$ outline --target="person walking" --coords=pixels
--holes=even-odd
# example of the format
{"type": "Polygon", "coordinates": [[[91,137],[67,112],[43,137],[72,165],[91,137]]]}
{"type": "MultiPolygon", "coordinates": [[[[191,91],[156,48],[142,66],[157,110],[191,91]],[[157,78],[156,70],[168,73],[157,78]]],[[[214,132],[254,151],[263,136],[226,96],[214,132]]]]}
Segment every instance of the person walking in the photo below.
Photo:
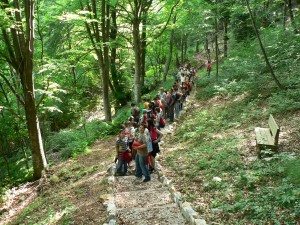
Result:
{"type": "Polygon", "coordinates": [[[170,92],[170,96],[169,107],[169,112],[170,122],[174,122],[174,109],[176,100],[176,96],[175,94],[177,93],[174,93],[174,89],[172,87],[169,92],[170,92]]]}
{"type": "Polygon", "coordinates": [[[123,129],[121,129],[119,133],[119,135],[116,141],[116,158],[118,158],[117,170],[115,175],[118,176],[128,175],[127,174],[127,165],[130,161],[129,149],[128,142],[128,136],[125,135],[125,130],[123,129]]]}
{"type": "Polygon", "coordinates": [[[179,119],[180,109],[180,103],[182,95],[182,94],[178,89],[177,87],[174,87],[174,91],[175,99],[174,106],[176,119],[179,119]]]}
{"type": "Polygon", "coordinates": [[[148,124],[148,129],[151,137],[152,143],[152,149],[150,157],[150,164],[149,169],[150,173],[154,172],[155,170],[155,158],[160,151],[159,147],[159,143],[162,137],[163,137],[163,133],[156,128],[153,122],[154,121],[149,121],[148,124]]]}
{"type": "Polygon", "coordinates": [[[207,77],[210,77],[211,69],[211,61],[208,61],[207,68],[206,67],[207,71],[207,77]]]}
{"type": "Polygon", "coordinates": [[[145,134],[144,133],[146,127],[144,124],[140,124],[139,128],[139,132],[137,136],[136,137],[135,141],[133,144],[133,149],[137,152],[135,160],[136,164],[136,171],[135,175],[137,179],[142,179],[143,174],[145,178],[144,178],[143,182],[147,182],[151,180],[150,174],[148,169],[147,166],[146,161],[148,153],[147,148],[147,139],[145,134]]]}

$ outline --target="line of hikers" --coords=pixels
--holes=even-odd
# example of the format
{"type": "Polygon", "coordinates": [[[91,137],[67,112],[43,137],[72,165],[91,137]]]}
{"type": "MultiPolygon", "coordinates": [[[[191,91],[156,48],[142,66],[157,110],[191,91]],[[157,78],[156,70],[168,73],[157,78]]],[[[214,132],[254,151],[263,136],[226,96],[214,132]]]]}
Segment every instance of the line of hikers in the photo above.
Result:
{"type": "Polygon", "coordinates": [[[162,86],[159,92],[152,101],[146,98],[142,98],[143,104],[142,115],[136,103],[131,103],[131,117],[122,125],[116,141],[116,152],[115,163],[117,161],[116,176],[122,176],[127,175],[129,165],[132,160],[135,160],[136,167],[135,171],[135,175],[138,180],[142,180],[143,175],[144,177],[143,183],[151,180],[150,174],[154,172],[156,168],[155,163],[155,158],[160,151],[159,144],[163,136],[163,134],[160,130],[165,127],[167,121],[171,123],[179,118],[180,111],[186,104],[186,99],[193,88],[196,71],[190,64],[186,64],[186,65],[178,69],[177,77],[172,88],[167,92],[162,86]]]}

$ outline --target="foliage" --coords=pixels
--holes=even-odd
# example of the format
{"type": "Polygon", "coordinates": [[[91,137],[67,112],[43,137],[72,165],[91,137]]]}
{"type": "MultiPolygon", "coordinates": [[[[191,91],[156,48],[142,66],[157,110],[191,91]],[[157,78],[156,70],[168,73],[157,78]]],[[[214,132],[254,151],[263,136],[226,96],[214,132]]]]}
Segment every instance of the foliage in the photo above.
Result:
{"type": "Polygon", "coordinates": [[[122,124],[126,121],[128,120],[131,115],[131,110],[130,106],[126,106],[128,107],[123,107],[122,109],[118,110],[118,111],[114,117],[113,121],[112,123],[115,128],[116,133],[119,132],[120,126],[122,124]]]}
{"type": "Polygon", "coordinates": [[[296,158],[292,158],[294,159],[290,159],[285,162],[284,163],[284,170],[287,175],[288,178],[290,182],[294,184],[295,186],[300,187],[300,160],[296,158]]]}
{"type": "Polygon", "coordinates": [[[251,138],[240,131],[250,125],[259,117],[249,115],[252,114],[251,108],[256,104],[247,104],[248,99],[244,99],[236,104],[232,103],[225,108],[221,106],[215,106],[209,110],[195,111],[185,119],[184,123],[177,129],[175,139],[177,143],[178,149],[166,154],[166,161],[168,165],[183,181],[181,188],[185,198],[190,201],[199,201],[198,197],[204,193],[214,199],[209,205],[211,212],[206,219],[211,222],[221,222],[225,220],[229,223],[235,224],[237,220],[241,223],[254,224],[264,221],[266,223],[279,223],[283,221],[288,224],[292,224],[299,216],[299,193],[300,189],[299,182],[299,154],[295,156],[283,153],[261,160],[248,161],[248,152],[241,148],[243,140],[251,138]],[[201,193],[192,193],[190,188],[196,185],[201,193]],[[222,181],[215,181],[214,177],[220,177],[222,181]],[[201,186],[196,184],[201,180],[201,186]]]}
{"type": "Polygon", "coordinates": [[[59,133],[55,133],[51,136],[46,144],[46,152],[60,152],[62,158],[67,159],[78,155],[86,152],[88,146],[95,142],[97,139],[106,137],[109,135],[114,134],[115,130],[115,126],[112,125],[105,122],[99,121],[92,121],[92,122],[82,125],[76,129],[72,130],[69,129],[60,131],[59,133]]]}
{"type": "MultiPolygon", "coordinates": [[[[23,183],[32,179],[32,174],[31,176],[32,169],[27,169],[26,166],[25,160],[21,154],[22,153],[18,153],[11,157],[7,159],[9,164],[9,168],[8,169],[6,161],[2,158],[0,160],[0,169],[1,167],[0,178],[1,182],[0,189],[1,191],[1,188],[10,188],[10,187],[19,185],[23,183]]],[[[27,154],[29,154],[30,153],[28,149],[27,154]]],[[[29,167],[31,163],[29,161],[29,167]]]]}
{"type": "MultiPolygon", "coordinates": [[[[256,104],[268,103],[268,113],[281,113],[287,111],[294,111],[299,109],[299,89],[299,80],[294,72],[298,70],[298,59],[296,51],[300,48],[300,46],[292,41],[294,47],[289,50],[285,50],[288,48],[285,44],[277,44],[279,43],[283,43],[286,37],[284,37],[282,32],[272,29],[265,30],[264,34],[269,43],[269,45],[275,47],[276,51],[270,47],[271,51],[269,53],[278,73],[279,77],[285,85],[287,89],[283,91],[279,91],[276,87],[265,66],[263,65],[261,60],[256,60],[262,58],[261,54],[257,53],[259,48],[255,41],[251,42],[241,43],[232,42],[235,48],[231,51],[231,57],[225,60],[223,64],[220,67],[222,72],[220,80],[216,82],[212,79],[202,78],[198,80],[198,85],[201,87],[205,87],[198,95],[198,99],[207,99],[216,96],[228,97],[232,99],[242,94],[247,95],[246,98],[250,101],[256,104]],[[276,37],[276,39],[270,39],[271,36],[276,37]],[[291,59],[290,54],[295,57],[291,59]],[[286,59],[286,62],[282,59],[286,59]],[[234,50],[239,49],[238,51],[234,50]]],[[[289,31],[287,35],[292,35],[289,31]]]]}
{"type": "Polygon", "coordinates": [[[274,93],[270,98],[270,113],[279,113],[291,111],[295,111],[300,109],[300,103],[299,99],[300,95],[300,89],[298,90],[289,89],[278,93],[274,93]]]}
{"type": "MultiPolygon", "coordinates": [[[[177,143],[177,150],[165,154],[167,164],[179,177],[180,188],[184,194],[184,198],[197,203],[205,201],[210,210],[201,207],[201,204],[195,206],[200,213],[205,214],[208,222],[213,223],[247,224],[293,224],[299,220],[300,193],[299,178],[299,156],[297,147],[293,148],[294,155],[290,153],[275,154],[260,161],[253,156],[255,149],[249,142],[252,138],[253,128],[271,113],[279,117],[284,114],[291,115],[300,109],[299,101],[300,95],[298,72],[298,52],[300,44],[295,42],[299,37],[286,30],[287,35],[293,44],[287,43],[284,32],[273,28],[269,28],[262,31],[264,44],[268,46],[267,50],[279,79],[285,84],[286,90],[279,90],[276,86],[264,64],[256,41],[249,39],[243,42],[231,40],[230,58],[224,59],[219,68],[221,72],[218,80],[201,76],[197,81],[197,86],[200,90],[195,97],[200,100],[201,110],[192,110],[178,129],[174,138],[177,143]],[[221,181],[214,180],[215,177],[220,177],[221,181]],[[198,190],[192,189],[196,185],[198,190]]],[[[297,141],[297,135],[291,134],[293,139],[297,141]]]]}
{"type": "Polygon", "coordinates": [[[68,200],[60,198],[62,197],[57,194],[58,193],[54,193],[47,196],[42,195],[37,198],[33,203],[19,214],[12,224],[19,224],[23,222],[25,217],[28,224],[48,224],[61,222],[63,224],[71,219],[73,210],[74,212],[74,207],[68,200]],[[43,206],[46,202],[50,202],[51,199],[52,204],[45,205],[46,211],[42,210],[43,206]],[[39,212],[37,215],[32,212],[39,212]],[[61,213],[57,213],[58,210],[61,213]]]}

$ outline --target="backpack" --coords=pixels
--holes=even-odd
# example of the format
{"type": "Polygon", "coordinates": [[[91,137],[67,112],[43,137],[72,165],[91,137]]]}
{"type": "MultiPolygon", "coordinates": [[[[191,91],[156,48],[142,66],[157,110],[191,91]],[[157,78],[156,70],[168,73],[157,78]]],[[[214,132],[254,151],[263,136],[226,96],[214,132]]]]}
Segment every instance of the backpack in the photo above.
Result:
{"type": "Polygon", "coordinates": [[[177,96],[176,98],[177,94],[178,93],[173,93],[171,96],[170,104],[171,103],[173,99],[173,104],[175,104],[175,103],[177,99],[176,100],[177,96]]]}
{"type": "Polygon", "coordinates": [[[154,116],[152,110],[148,110],[147,113],[147,121],[152,120],[153,122],[154,116]]]}
{"type": "Polygon", "coordinates": [[[178,101],[180,97],[180,96],[176,91],[175,101],[178,101]]]}

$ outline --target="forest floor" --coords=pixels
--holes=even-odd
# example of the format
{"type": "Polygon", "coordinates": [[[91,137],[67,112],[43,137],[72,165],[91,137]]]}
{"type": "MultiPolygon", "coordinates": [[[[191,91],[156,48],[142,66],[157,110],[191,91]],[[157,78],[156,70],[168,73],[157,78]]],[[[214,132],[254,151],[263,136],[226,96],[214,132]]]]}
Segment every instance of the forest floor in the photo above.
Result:
{"type": "MultiPolygon", "coordinates": [[[[7,224],[102,224],[108,222],[108,217],[105,204],[105,194],[108,192],[109,186],[107,182],[107,170],[109,166],[113,161],[115,153],[114,145],[115,137],[110,138],[97,141],[90,149],[89,153],[64,162],[52,165],[41,180],[36,182],[24,184],[7,192],[7,201],[2,205],[0,205],[0,225],[7,224]]],[[[184,197],[193,192],[194,198],[189,198],[193,206],[195,206],[205,219],[211,217],[211,205],[215,197],[213,194],[206,193],[202,187],[206,185],[201,174],[192,178],[188,175],[190,171],[185,169],[185,164],[180,157],[177,162],[179,170],[175,172],[169,165],[168,160],[168,156],[188,143],[183,139],[178,141],[178,137],[172,134],[166,137],[162,146],[162,153],[160,157],[160,164],[163,166],[162,171],[173,182],[175,187],[178,191],[182,192],[184,197]]],[[[277,120],[283,130],[280,134],[280,148],[284,148],[285,151],[292,152],[299,149],[299,137],[300,111],[292,115],[287,115],[277,120]]],[[[247,163],[256,157],[255,140],[252,127],[233,127],[227,134],[231,133],[243,139],[240,154],[244,156],[245,163],[247,163]]],[[[194,111],[203,110],[208,110],[214,107],[223,107],[224,104],[230,104],[220,97],[216,97],[206,102],[196,100],[194,97],[189,97],[193,109],[188,109],[186,113],[178,123],[175,123],[174,127],[180,127],[185,121],[185,119],[194,117],[194,111]]]]}
{"type": "Polygon", "coordinates": [[[106,193],[107,184],[106,181],[107,169],[112,162],[115,149],[114,148],[115,137],[111,137],[107,139],[97,141],[94,145],[90,147],[91,151],[89,153],[56,165],[52,165],[45,175],[39,182],[27,183],[15,188],[8,193],[6,203],[1,206],[3,213],[0,224],[94,224],[102,224],[107,221],[106,206],[103,205],[103,200],[100,196],[106,193]]]}
{"type": "MultiPolygon", "coordinates": [[[[236,178],[232,176],[228,170],[220,170],[214,173],[214,177],[211,177],[205,169],[198,168],[203,161],[206,161],[204,168],[207,163],[215,164],[213,156],[216,160],[219,156],[219,149],[207,149],[208,152],[212,150],[214,153],[206,159],[203,155],[195,153],[191,148],[195,150],[195,145],[190,144],[194,138],[184,137],[185,134],[177,130],[174,134],[167,137],[164,144],[165,150],[160,158],[160,163],[162,166],[162,171],[173,183],[177,191],[181,192],[185,200],[191,202],[195,210],[210,224],[274,224],[266,218],[257,221],[260,222],[252,222],[250,218],[243,220],[244,219],[241,215],[225,214],[222,209],[213,205],[220,205],[220,201],[224,201],[221,205],[227,201],[234,205],[235,197],[241,193],[235,193],[231,187],[236,178]]],[[[228,129],[224,132],[217,128],[211,138],[205,137],[205,131],[198,143],[200,146],[207,141],[212,142],[216,140],[220,140],[225,143],[227,138],[237,137],[239,140],[238,150],[233,146],[229,146],[233,151],[237,151],[242,164],[247,165],[246,170],[250,173],[255,173],[258,171],[251,171],[251,165],[258,163],[263,163],[268,164],[268,157],[265,161],[258,159],[255,138],[254,127],[259,124],[243,124],[246,126],[232,125],[232,129],[228,129]]],[[[300,148],[300,126],[300,111],[296,112],[290,113],[275,118],[280,127],[279,148],[279,153],[285,153],[294,156],[299,154],[300,148]]],[[[220,96],[216,96],[208,101],[199,101],[193,98],[193,108],[188,110],[184,115],[184,119],[180,120],[176,127],[200,126],[194,122],[197,116],[195,113],[199,111],[212,113],[213,108],[225,108],[239,99],[235,99],[231,102],[220,96]]],[[[266,174],[265,180],[270,180],[263,184],[254,183],[259,192],[261,188],[273,188],[276,183],[266,174]]],[[[300,225],[300,212],[298,212],[299,221],[288,222],[283,219],[281,224],[291,224],[300,225]]],[[[219,163],[227,164],[230,159],[223,159],[221,154],[219,163]]],[[[268,127],[267,122],[262,119],[263,127],[268,127]]],[[[245,199],[249,197],[246,190],[245,199]]],[[[245,189],[249,184],[245,182],[245,189]]],[[[224,145],[224,149],[229,147],[224,145]]],[[[300,170],[296,173],[300,174],[300,170]]],[[[284,213],[288,214],[288,210],[284,213]]],[[[236,171],[238,173],[243,171],[236,171]]]]}

